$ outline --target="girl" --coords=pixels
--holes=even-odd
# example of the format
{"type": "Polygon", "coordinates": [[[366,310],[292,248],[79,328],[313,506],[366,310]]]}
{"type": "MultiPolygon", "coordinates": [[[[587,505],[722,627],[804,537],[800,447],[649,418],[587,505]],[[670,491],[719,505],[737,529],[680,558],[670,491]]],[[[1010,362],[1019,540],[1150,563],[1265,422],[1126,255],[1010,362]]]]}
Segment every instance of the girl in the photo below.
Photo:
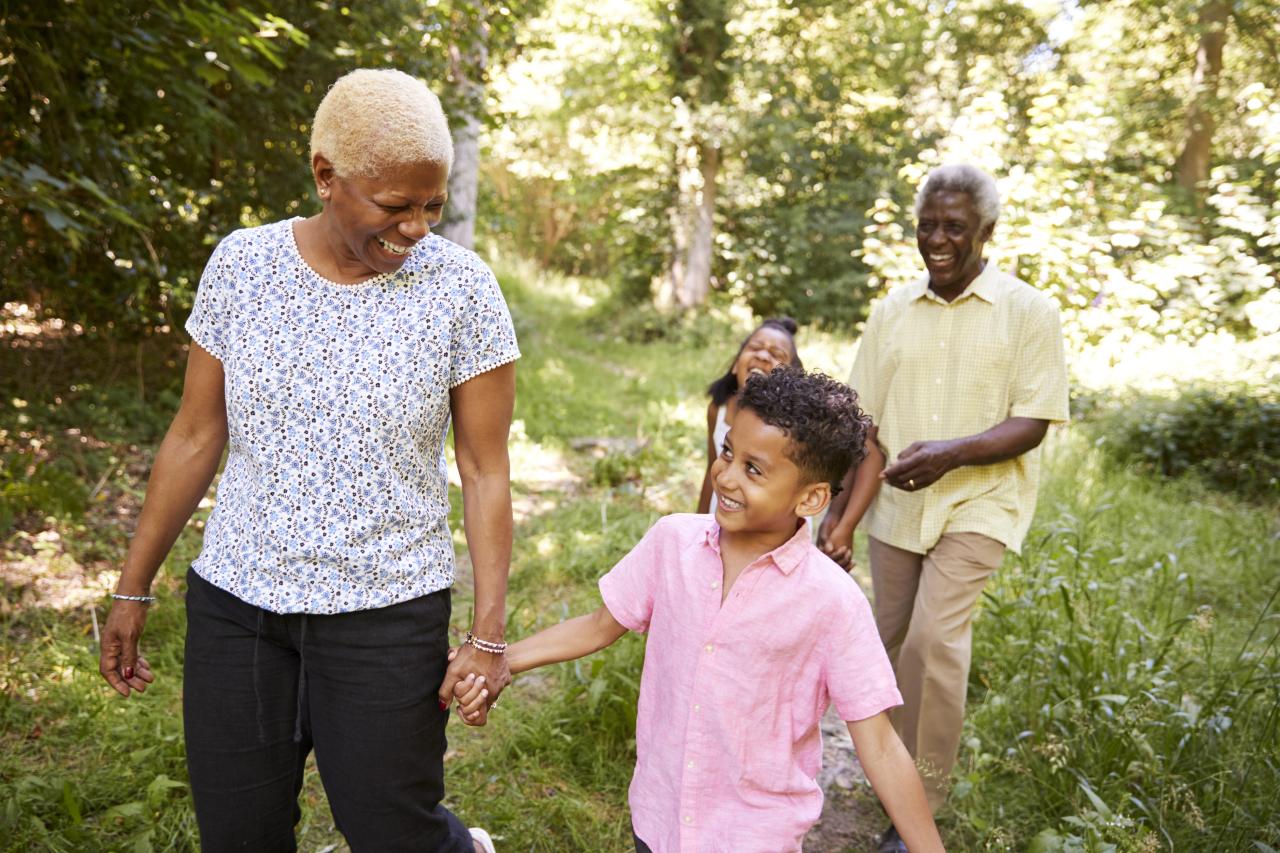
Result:
{"type": "Polygon", "coordinates": [[[798,328],[796,320],[785,316],[766,319],[744,340],[726,372],[707,387],[711,399],[707,414],[708,444],[708,461],[697,509],[699,514],[714,512],[716,503],[710,475],[712,465],[720,455],[724,439],[737,408],[738,393],[752,373],[768,374],[781,364],[803,369],[794,338],[798,328]]]}

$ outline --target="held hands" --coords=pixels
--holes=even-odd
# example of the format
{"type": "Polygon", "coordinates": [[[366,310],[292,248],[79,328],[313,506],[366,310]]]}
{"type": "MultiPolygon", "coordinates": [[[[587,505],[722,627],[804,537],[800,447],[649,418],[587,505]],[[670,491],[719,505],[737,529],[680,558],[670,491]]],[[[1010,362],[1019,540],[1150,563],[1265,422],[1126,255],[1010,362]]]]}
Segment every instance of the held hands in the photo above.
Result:
{"type": "Polygon", "coordinates": [[[147,607],[144,603],[116,600],[113,604],[101,634],[99,672],[112,688],[125,698],[132,692],[143,693],[155,679],[148,662],[138,652],[138,643],[146,618],[147,607]]]}
{"type": "Polygon", "coordinates": [[[819,528],[817,545],[821,551],[829,557],[846,571],[851,571],[854,565],[852,544],[853,534],[852,529],[845,531],[839,521],[829,513],[819,528]]]}
{"type": "Polygon", "coordinates": [[[480,727],[486,724],[489,709],[494,706],[503,688],[512,681],[505,655],[482,652],[469,645],[463,645],[450,650],[448,657],[450,663],[438,697],[442,709],[446,708],[457,699],[459,714],[467,725],[480,727]]]}
{"type": "Polygon", "coordinates": [[[930,486],[951,470],[958,467],[955,441],[918,441],[911,444],[899,454],[897,460],[879,475],[893,487],[907,491],[917,491],[930,486]]]}

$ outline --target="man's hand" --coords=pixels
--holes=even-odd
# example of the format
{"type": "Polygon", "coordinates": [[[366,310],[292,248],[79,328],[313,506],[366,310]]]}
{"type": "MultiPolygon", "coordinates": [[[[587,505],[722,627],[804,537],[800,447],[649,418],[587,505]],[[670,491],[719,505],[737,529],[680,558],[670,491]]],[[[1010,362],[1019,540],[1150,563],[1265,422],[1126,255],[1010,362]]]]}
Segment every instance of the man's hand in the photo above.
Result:
{"type": "Polygon", "coordinates": [[[487,692],[487,705],[491,706],[512,678],[505,655],[482,652],[469,645],[464,645],[453,654],[438,694],[438,699],[442,710],[454,702],[456,685],[470,676],[484,677],[483,687],[487,692]]]}
{"type": "Polygon", "coordinates": [[[908,491],[916,491],[928,487],[959,465],[956,441],[922,441],[914,442],[904,449],[895,462],[881,473],[881,478],[896,488],[908,491]]]}

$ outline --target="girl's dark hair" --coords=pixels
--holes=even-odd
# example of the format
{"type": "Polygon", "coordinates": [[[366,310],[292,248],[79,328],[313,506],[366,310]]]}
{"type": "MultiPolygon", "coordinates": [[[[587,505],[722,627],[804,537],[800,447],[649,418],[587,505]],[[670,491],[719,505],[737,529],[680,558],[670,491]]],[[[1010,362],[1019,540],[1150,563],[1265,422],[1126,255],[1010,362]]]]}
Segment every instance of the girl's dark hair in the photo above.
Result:
{"type": "Polygon", "coordinates": [[[734,371],[737,360],[753,336],[762,329],[769,328],[780,330],[787,334],[791,352],[791,365],[803,370],[803,366],[795,342],[795,336],[798,330],[798,323],[789,316],[767,318],[747,336],[743,340],[738,350],[730,361],[725,373],[708,386],[707,392],[715,406],[722,406],[738,392],[738,381],[734,371]]]}

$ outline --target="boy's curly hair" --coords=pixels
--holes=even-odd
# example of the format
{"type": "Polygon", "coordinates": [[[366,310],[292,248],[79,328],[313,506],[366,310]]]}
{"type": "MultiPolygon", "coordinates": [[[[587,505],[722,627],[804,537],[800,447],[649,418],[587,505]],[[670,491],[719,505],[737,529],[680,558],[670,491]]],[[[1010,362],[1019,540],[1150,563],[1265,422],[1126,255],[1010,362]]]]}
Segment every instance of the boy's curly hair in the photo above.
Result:
{"type": "Polygon", "coordinates": [[[768,376],[755,375],[748,380],[739,400],[739,409],[750,409],[764,422],[785,432],[789,439],[788,457],[800,468],[802,475],[810,482],[826,481],[837,491],[846,472],[863,459],[866,435],[871,423],[869,417],[859,408],[857,394],[848,386],[818,371],[809,372],[791,367],[777,367],[768,376]]]}

